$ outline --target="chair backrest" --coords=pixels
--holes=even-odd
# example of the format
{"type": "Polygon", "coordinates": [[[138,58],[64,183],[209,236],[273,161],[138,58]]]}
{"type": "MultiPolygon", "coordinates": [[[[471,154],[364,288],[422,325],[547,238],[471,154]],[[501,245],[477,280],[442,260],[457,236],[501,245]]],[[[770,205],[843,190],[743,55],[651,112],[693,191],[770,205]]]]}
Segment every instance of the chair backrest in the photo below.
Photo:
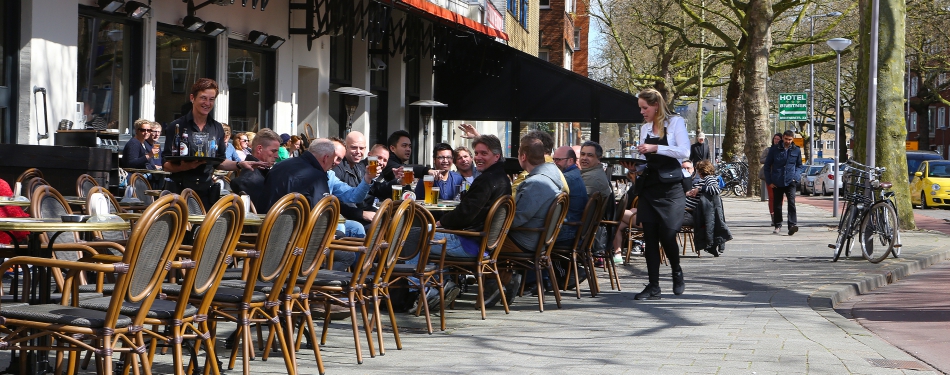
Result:
{"type": "Polygon", "coordinates": [[[589,249],[593,243],[596,231],[599,226],[600,222],[599,218],[603,216],[604,202],[604,197],[598,192],[594,192],[589,198],[584,210],[581,221],[582,225],[578,230],[573,249],[577,251],[584,249],[589,249]]]}
{"type": "MultiPolygon", "coordinates": [[[[404,200],[394,212],[392,221],[386,235],[384,240],[390,245],[380,255],[373,279],[373,284],[379,284],[384,278],[388,280],[389,276],[394,268],[408,236],[415,212],[414,206],[419,206],[412,201],[404,200]]],[[[419,262],[425,263],[424,259],[419,262]]]]}
{"type": "MultiPolygon", "coordinates": [[[[434,238],[436,231],[435,225],[436,221],[431,213],[421,205],[417,204],[412,206],[414,210],[412,223],[410,227],[410,231],[418,227],[418,241],[415,246],[409,247],[404,246],[399,256],[399,260],[420,259],[428,259],[430,247],[430,243],[434,238]]],[[[424,269],[425,262],[418,262],[420,269],[424,269]]]]}
{"type": "Polygon", "coordinates": [[[23,194],[28,197],[32,197],[34,192],[41,186],[51,186],[46,180],[41,177],[33,177],[26,181],[23,187],[23,194]]]}
{"type": "MultiPolygon", "coordinates": [[[[256,248],[259,253],[259,257],[254,262],[250,273],[260,281],[280,283],[284,280],[279,277],[285,277],[291,260],[295,257],[301,255],[303,251],[297,247],[297,240],[309,215],[310,207],[305,197],[296,193],[290,193],[278,200],[266,215],[259,231],[256,248]]],[[[248,289],[254,289],[249,279],[248,289]]],[[[281,288],[273,288],[277,291],[281,288]]]]}
{"type": "Polygon", "coordinates": [[[205,215],[206,213],[203,203],[197,195],[195,191],[189,188],[184,188],[181,193],[182,197],[185,199],[188,210],[190,215],[205,215]]]}
{"type": "Polygon", "coordinates": [[[488,234],[482,239],[481,248],[481,252],[489,252],[491,255],[491,259],[496,259],[501,248],[501,244],[505,239],[511,226],[514,217],[515,205],[513,198],[508,194],[497,199],[493,204],[486,218],[484,229],[488,234]]]}
{"type": "MultiPolygon", "coordinates": [[[[310,288],[317,273],[327,254],[329,244],[333,240],[339,219],[340,208],[338,199],[331,195],[320,200],[311,211],[307,223],[300,236],[298,247],[305,249],[294,273],[300,278],[305,278],[305,282],[299,284],[303,293],[307,293],[310,288]]],[[[297,283],[296,278],[292,278],[288,283],[297,283]]]]}
{"type": "Polygon", "coordinates": [[[187,221],[185,203],[179,195],[170,195],[159,199],[147,208],[133,228],[122,262],[129,267],[128,272],[119,274],[116,279],[115,287],[106,320],[113,324],[119,315],[122,302],[141,303],[139,311],[133,319],[133,326],[141,326],[155,297],[159,294],[159,287],[171,267],[172,256],[179,247],[184,236],[187,221]]]}
{"type": "Polygon", "coordinates": [[[39,169],[35,168],[29,168],[19,175],[15,182],[19,182],[22,184],[31,179],[36,177],[45,178],[43,174],[39,169]]]}
{"type": "MultiPolygon", "coordinates": [[[[89,200],[92,195],[96,193],[102,194],[106,199],[110,215],[124,212],[119,203],[111,192],[103,186],[95,186],[88,190],[88,194],[85,207],[89,211],[90,204],[89,200]]],[[[102,231],[94,233],[97,237],[107,241],[123,241],[128,239],[129,231],[102,231]]]]}
{"type": "Polygon", "coordinates": [[[134,197],[137,198],[146,204],[151,204],[154,199],[150,196],[146,194],[146,190],[151,190],[151,186],[147,180],[142,174],[138,173],[132,173],[129,177],[128,181],[128,186],[134,187],[134,197]]]}
{"type": "MultiPolygon", "coordinates": [[[[68,204],[61,194],[53,187],[46,185],[40,185],[33,193],[31,197],[30,212],[30,216],[34,218],[56,219],[60,219],[62,215],[73,214],[73,212],[68,204]]],[[[74,232],[64,232],[57,236],[55,231],[52,231],[39,234],[42,243],[48,243],[52,240],[56,243],[74,243],[79,241],[78,235],[74,232]]],[[[74,260],[78,259],[78,254],[72,250],[67,252],[56,252],[57,258],[61,259],[74,260]]]]}
{"type": "Polygon", "coordinates": [[[77,195],[84,199],[91,188],[99,186],[98,182],[91,176],[87,174],[83,174],[78,177],[76,187],[77,185],[77,195]]]}
{"type": "Polygon", "coordinates": [[[556,197],[554,202],[552,202],[545,219],[546,227],[539,240],[538,246],[536,250],[539,256],[540,253],[549,254],[552,249],[567,214],[569,202],[569,195],[564,192],[560,192],[556,197]]]}
{"type": "MultiPolygon", "coordinates": [[[[196,262],[195,268],[186,274],[182,284],[182,290],[177,309],[183,314],[190,297],[213,297],[219,285],[225,269],[232,260],[232,256],[240,237],[244,219],[244,209],[242,200],[234,194],[224,196],[212,206],[198,230],[195,239],[191,252],[191,259],[196,262]]],[[[198,314],[206,314],[213,298],[203,298],[198,305],[198,314]]]]}
{"type": "Polygon", "coordinates": [[[364,242],[364,246],[369,249],[373,249],[377,243],[378,243],[384,238],[390,222],[392,220],[393,200],[387,199],[382,202],[374,217],[374,219],[367,228],[366,236],[364,242]]]}

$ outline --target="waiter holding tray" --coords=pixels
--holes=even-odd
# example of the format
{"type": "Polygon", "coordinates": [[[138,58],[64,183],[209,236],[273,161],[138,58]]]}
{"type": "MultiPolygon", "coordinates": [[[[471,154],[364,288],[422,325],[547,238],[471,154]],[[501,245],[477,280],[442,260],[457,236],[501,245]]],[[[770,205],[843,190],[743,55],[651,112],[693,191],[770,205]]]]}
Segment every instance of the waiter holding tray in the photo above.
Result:
{"type": "Polygon", "coordinates": [[[192,104],[192,111],[169,123],[164,130],[167,139],[162,152],[164,170],[171,173],[164,189],[177,193],[186,188],[192,188],[197,194],[207,210],[218,200],[220,191],[212,180],[214,169],[235,171],[241,168],[248,169],[268,167],[269,163],[261,162],[225,160],[226,144],[225,134],[222,124],[214,120],[210,115],[213,109],[218,92],[218,86],[214,80],[206,78],[199,78],[192,87],[189,99],[192,104]]]}

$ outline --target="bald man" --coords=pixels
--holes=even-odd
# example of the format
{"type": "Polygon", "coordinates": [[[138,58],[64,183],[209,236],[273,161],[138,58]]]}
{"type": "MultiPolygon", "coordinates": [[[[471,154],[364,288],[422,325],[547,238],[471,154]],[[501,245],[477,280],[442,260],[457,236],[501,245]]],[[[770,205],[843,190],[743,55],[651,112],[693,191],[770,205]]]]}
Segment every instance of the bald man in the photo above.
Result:
{"type": "MultiPolygon", "coordinates": [[[[352,187],[358,186],[365,179],[367,168],[365,158],[367,151],[365,136],[359,131],[351,131],[344,141],[345,154],[343,162],[335,166],[332,170],[336,177],[341,181],[352,187]]],[[[349,203],[341,204],[341,213],[346,219],[359,222],[364,225],[368,224],[373,220],[376,209],[371,203],[375,200],[371,199],[355,203],[349,203]]],[[[385,183],[374,183],[368,193],[368,197],[381,197],[385,198],[391,196],[391,184],[385,183]]],[[[385,161],[381,161],[380,165],[385,165],[385,161]]],[[[378,174],[376,180],[381,180],[378,174]]]]}

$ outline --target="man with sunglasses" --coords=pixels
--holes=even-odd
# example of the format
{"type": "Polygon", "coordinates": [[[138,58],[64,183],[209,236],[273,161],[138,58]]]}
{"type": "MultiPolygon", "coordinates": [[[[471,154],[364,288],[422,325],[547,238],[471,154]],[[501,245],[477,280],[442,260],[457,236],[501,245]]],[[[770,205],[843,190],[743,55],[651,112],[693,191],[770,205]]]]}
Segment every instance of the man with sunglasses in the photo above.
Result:
{"type": "Polygon", "coordinates": [[[151,147],[146,140],[150,138],[151,124],[148,120],[142,119],[134,121],[134,136],[125,144],[120,161],[120,166],[124,168],[129,168],[146,169],[147,165],[151,163],[151,147]]]}

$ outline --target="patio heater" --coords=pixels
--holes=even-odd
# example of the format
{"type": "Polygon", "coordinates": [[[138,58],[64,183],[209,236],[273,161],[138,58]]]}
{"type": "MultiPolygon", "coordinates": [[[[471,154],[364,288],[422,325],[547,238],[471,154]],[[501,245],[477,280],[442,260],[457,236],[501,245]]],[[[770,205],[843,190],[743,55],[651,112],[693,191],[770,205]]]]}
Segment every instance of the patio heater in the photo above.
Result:
{"type": "MultiPolygon", "coordinates": [[[[840,106],[841,102],[840,93],[840,68],[841,62],[840,58],[841,52],[850,46],[853,41],[843,38],[834,38],[827,41],[827,43],[836,53],[836,85],[835,108],[835,132],[834,153],[835,151],[834,174],[835,178],[841,178],[838,172],[840,171],[839,142],[842,138],[839,132],[841,127],[841,111],[840,106]]],[[[833,194],[833,217],[838,217],[839,203],[839,190],[836,182],[833,194]]]]}
{"type": "Polygon", "coordinates": [[[425,110],[420,110],[424,122],[423,139],[422,146],[423,144],[423,160],[428,160],[430,147],[428,147],[427,141],[427,137],[429,133],[430,122],[434,115],[435,107],[447,107],[447,104],[442,103],[434,100],[427,99],[425,100],[419,100],[409,104],[414,106],[431,108],[427,114],[425,110]]]}
{"type": "Polygon", "coordinates": [[[353,116],[359,103],[359,99],[362,97],[375,97],[376,95],[368,91],[353,87],[343,87],[333,90],[342,94],[345,109],[347,116],[347,121],[344,134],[343,133],[344,138],[352,129],[352,124],[353,116]]]}

